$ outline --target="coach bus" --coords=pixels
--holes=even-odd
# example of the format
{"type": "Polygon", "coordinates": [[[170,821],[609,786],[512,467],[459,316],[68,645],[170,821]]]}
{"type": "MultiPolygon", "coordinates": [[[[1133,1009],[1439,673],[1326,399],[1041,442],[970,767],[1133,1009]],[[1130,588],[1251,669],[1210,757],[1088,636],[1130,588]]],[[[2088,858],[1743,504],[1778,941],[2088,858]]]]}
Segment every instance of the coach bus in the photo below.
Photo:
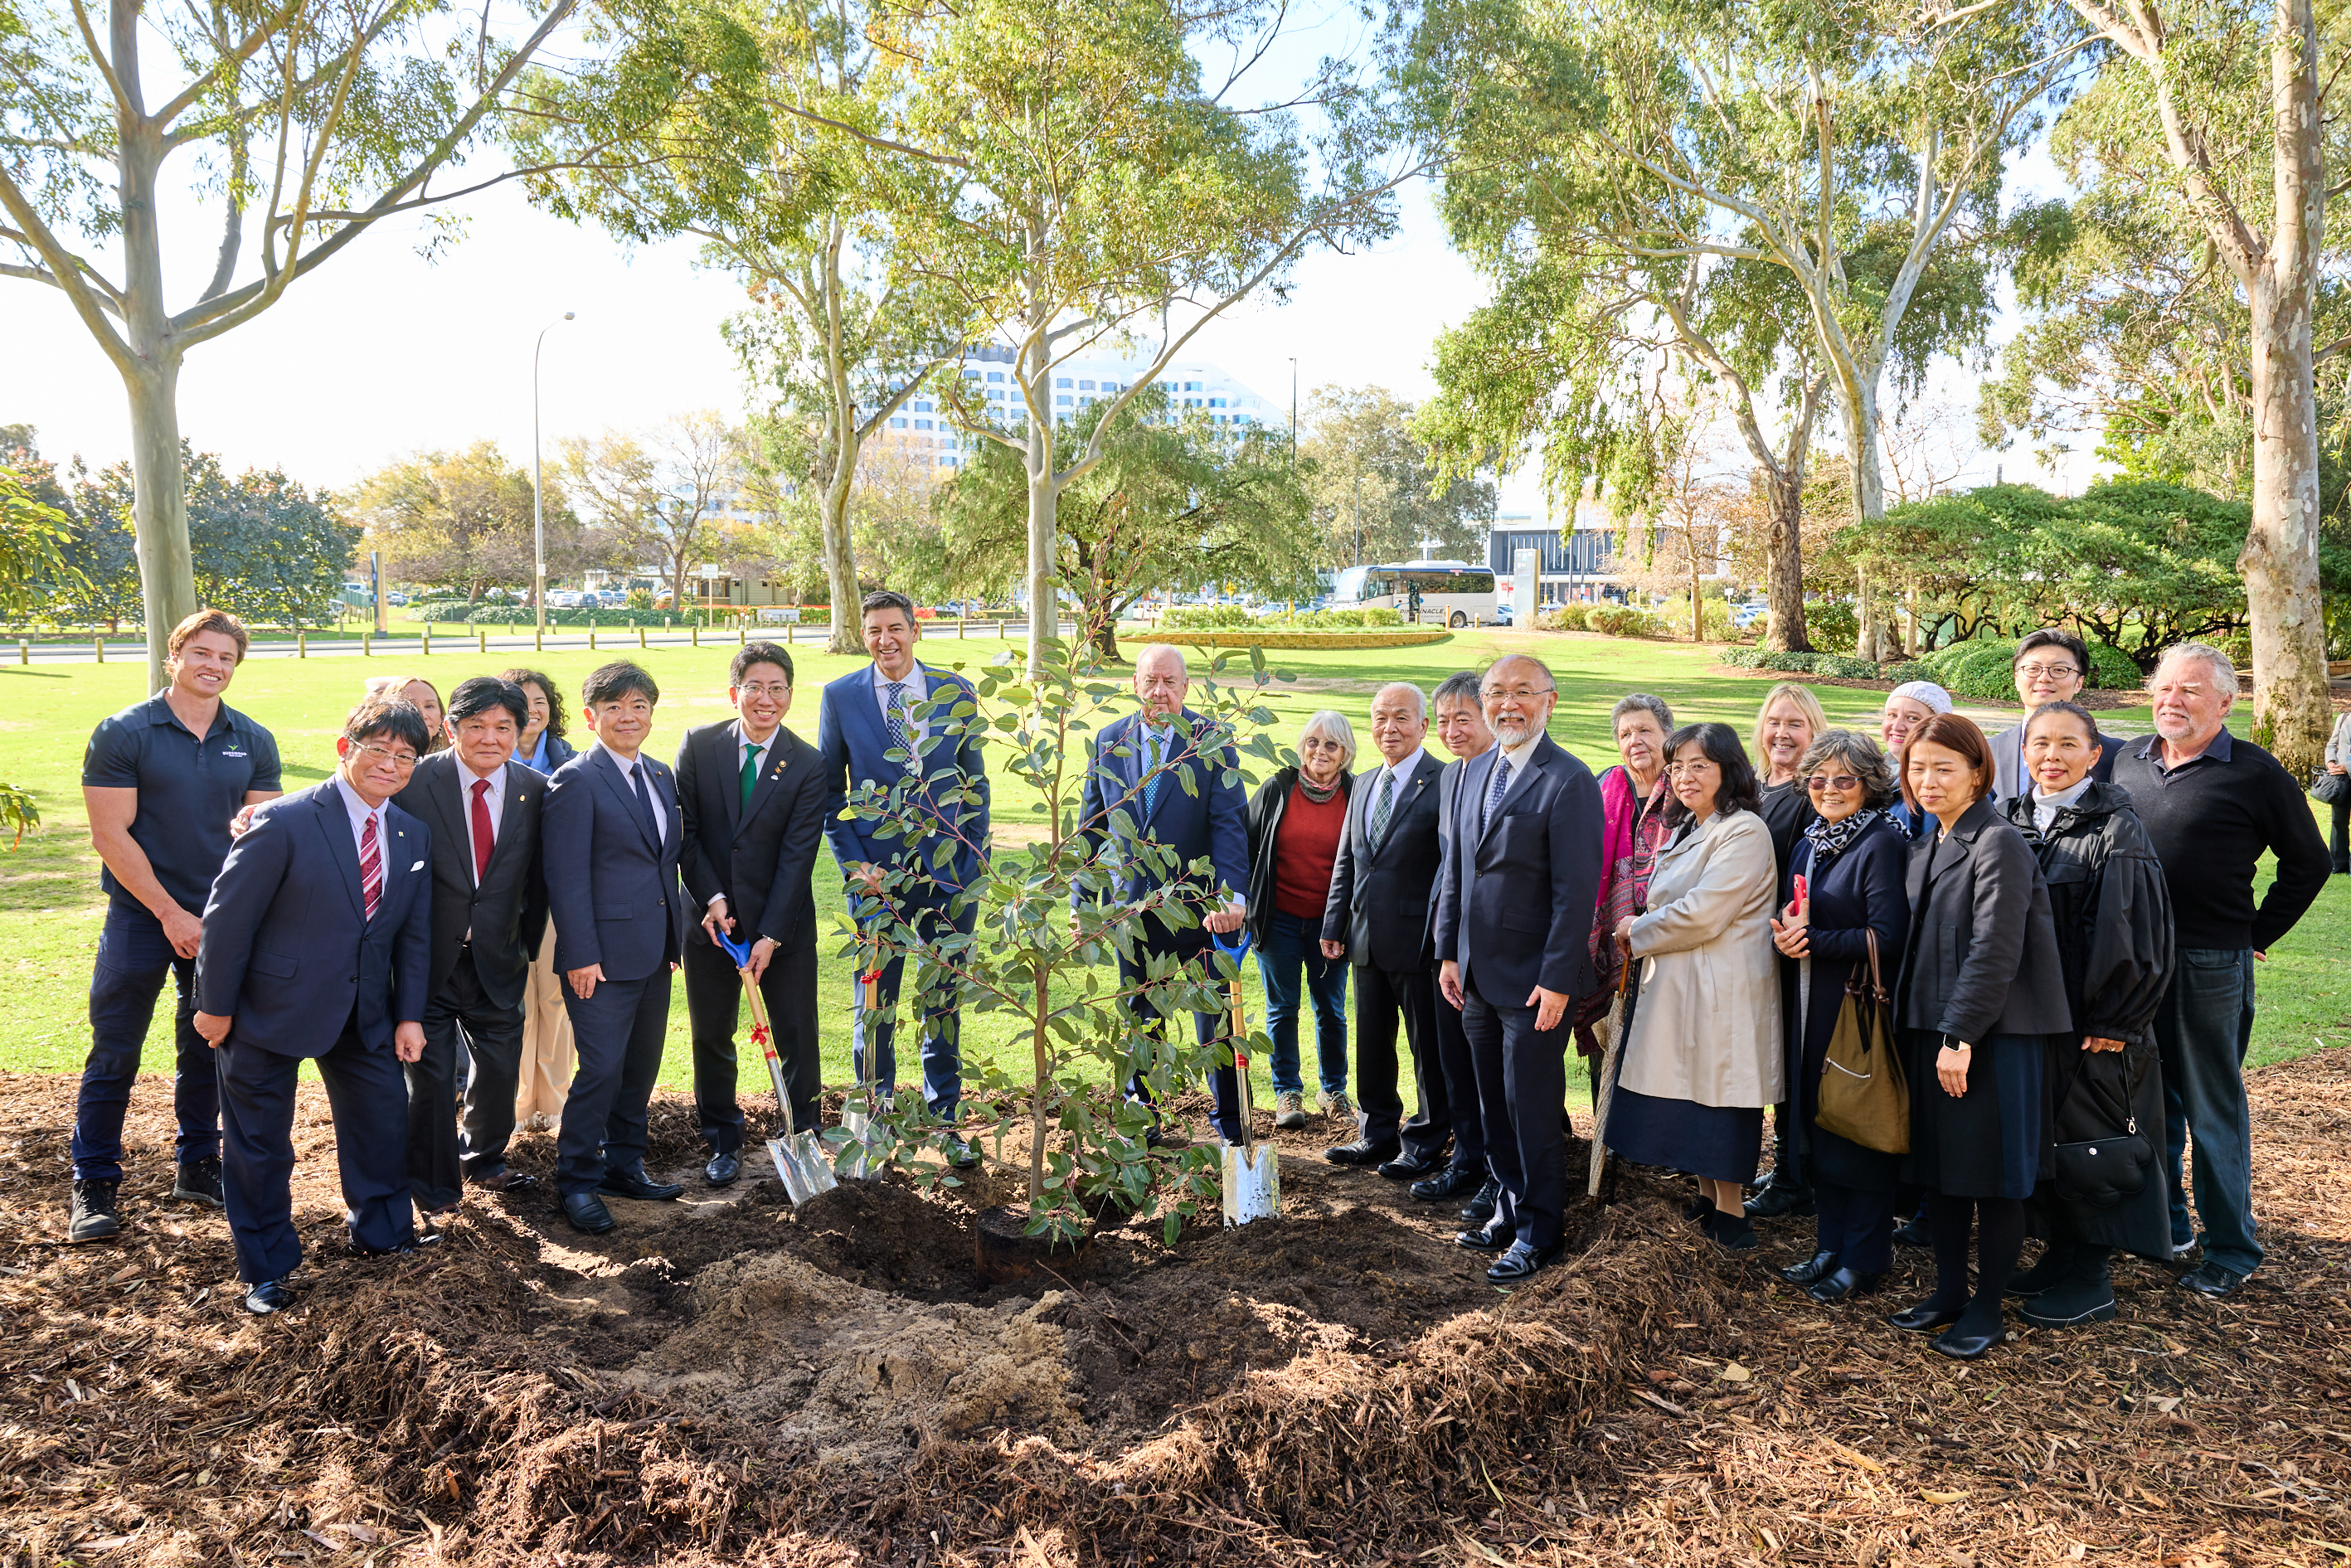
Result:
{"type": "Polygon", "coordinates": [[[1336,573],[1331,599],[1332,609],[1394,608],[1411,619],[1416,597],[1420,622],[1458,628],[1476,623],[1491,625],[1496,622],[1499,601],[1496,580],[1492,570],[1457,561],[1419,561],[1350,567],[1336,573]]]}

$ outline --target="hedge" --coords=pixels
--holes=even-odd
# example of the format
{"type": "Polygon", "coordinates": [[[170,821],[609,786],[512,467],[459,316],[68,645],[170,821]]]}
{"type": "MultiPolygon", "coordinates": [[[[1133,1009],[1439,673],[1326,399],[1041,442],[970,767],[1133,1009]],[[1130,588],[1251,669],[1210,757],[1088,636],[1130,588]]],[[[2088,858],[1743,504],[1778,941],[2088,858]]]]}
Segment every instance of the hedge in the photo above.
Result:
{"type": "Polygon", "coordinates": [[[1373,631],[1350,632],[1266,631],[1250,628],[1216,629],[1202,631],[1171,630],[1124,633],[1124,641],[1238,650],[1249,647],[1280,649],[1337,649],[1418,646],[1447,641],[1453,633],[1442,629],[1409,629],[1387,632],[1373,631]]]}

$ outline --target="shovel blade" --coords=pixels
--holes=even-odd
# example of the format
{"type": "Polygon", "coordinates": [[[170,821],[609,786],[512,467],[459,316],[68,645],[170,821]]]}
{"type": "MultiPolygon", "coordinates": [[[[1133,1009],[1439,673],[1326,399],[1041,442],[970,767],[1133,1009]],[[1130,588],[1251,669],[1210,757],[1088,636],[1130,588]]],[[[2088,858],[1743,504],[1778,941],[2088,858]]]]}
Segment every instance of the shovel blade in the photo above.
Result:
{"type": "Polygon", "coordinates": [[[1222,1201],[1224,1218],[1228,1226],[1243,1226],[1257,1218],[1279,1217],[1280,1205],[1278,1149],[1271,1142],[1259,1145],[1254,1162],[1246,1149],[1228,1146],[1221,1150],[1222,1201]]]}
{"type": "Polygon", "coordinates": [[[787,1138],[769,1139],[767,1145],[772,1161],[791,1202],[797,1207],[838,1186],[833,1171],[822,1155],[815,1148],[812,1134],[799,1134],[787,1138]]]}

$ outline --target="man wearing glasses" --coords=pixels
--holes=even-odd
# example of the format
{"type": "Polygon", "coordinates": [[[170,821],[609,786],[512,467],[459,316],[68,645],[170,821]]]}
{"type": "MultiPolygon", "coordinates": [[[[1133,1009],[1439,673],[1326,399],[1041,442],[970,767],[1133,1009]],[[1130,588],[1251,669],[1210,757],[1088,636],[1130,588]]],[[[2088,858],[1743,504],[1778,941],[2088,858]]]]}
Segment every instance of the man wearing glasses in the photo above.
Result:
{"type": "MultiPolygon", "coordinates": [[[[2090,664],[2086,644],[2079,636],[2063,628],[2043,627],[2023,637],[2013,657],[2013,683],[2026,713],[2017,725],[1989,738],[1994,770],[1993,796],[2000,804],[2026,792],[2030,782],[2022,762],[2024,732],[2033,712],[2053,701],[2075,702],[2086,683],[2090,664]]],[[[2115,758],[2124,739],[2101,733],[2098,737],[2102,753],[2090,776],[2099,782],[2111,781],[2115,758]]]]}
{"type": "Polygon", "coordinates": [[[1440,824],[1443,865],[1438,877],[1436,947],[1442,998],[1459,1010],[1472,1056],[1489,1166],[1499,1188],[1493,1219],[1456,1238],[1462,1248],[1499,1255],[1487,1272],[1494,1283],[1523,1281],[1562,1253],[1567,1163],[1560,1112],[1565,1097],[1564,1060],[1576,1004],[1598,985],[1588,947],[1600,880],[1603,806],[1596,780],[1584,763],[1550,740],[1545,730],[1557,696],[1549,667],[1528,655],[1510,655],[1489,670],[1480,690],[1495,747],[1465,764],[1449,814],[1440,824]]]}
{"type": "Polygon", "coordinates": [[[324,784],[261,805],[226,858],[205,906],[196,967],[196,1030],[215,1051],[221,1095],[225,1207],[248,1312],[272,1313],[294,1301],[288,1278],[304,1255],[290,1209],[291,1131],[300,1063],[312,1060],[329,1096],[350,1251],[364,1257],[412,1251],[417,1247],[406,1154],[408,1096],[402,1066],[423,1057],[431,967],[431,831],[391,800],[407,783],[428,738],[422,713],[406,700],[369,698],[351,713],[337,743],[338,770],[324,784]]]}

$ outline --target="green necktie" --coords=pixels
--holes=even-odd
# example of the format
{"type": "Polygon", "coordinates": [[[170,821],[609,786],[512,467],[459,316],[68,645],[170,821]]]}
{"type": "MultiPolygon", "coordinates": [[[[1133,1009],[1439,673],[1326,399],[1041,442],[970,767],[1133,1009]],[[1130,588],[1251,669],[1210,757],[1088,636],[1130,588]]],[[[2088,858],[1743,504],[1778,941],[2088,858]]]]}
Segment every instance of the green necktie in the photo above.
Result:
{"type": "Polygon", "coordinates": [[[747,810],[759,772],[759,758],[764,747],[759,744],[747,741],[740,776],[740,795],[742,807],[747,810]]]}

